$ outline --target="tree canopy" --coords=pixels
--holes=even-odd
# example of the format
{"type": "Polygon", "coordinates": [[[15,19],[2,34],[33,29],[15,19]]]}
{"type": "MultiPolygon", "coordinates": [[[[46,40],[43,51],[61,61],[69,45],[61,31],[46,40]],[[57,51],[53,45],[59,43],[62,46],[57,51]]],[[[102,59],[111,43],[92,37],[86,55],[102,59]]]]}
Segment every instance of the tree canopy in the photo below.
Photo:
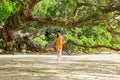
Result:
{"type": "Polygon", "coordinates": [[[37,31],[44,28],[40,36],[35,37],[33,40],[40,43],[40,45],[44,45],[44,46],[50,42],[44,39],[46,39],[44,34],[46,29],[49,28],[51,32],[49,40],[53,40],[55,37],[55,31],[58,29],[62,30],[63,33],[65,37],[69,42],[69,49],[77,50],[80,51],[86,49],[89,51],[94,48],[101,48],[101,47],[115,50],[119,50],[120,44],[120,26],[119,28],[120,22],[119,24],[120,18],[120,1],[118,0],[1,0],[0,3],[0,22],[1,26],[0,31],[0,38],[7,42],[17,39],[23,38],[27,36],[28,37],[32,34],[26,34],[26,32],[29,32],[36,36],[38,32],[37,31]],[[23,37],[20,33],[24,33],[23,37]]]}

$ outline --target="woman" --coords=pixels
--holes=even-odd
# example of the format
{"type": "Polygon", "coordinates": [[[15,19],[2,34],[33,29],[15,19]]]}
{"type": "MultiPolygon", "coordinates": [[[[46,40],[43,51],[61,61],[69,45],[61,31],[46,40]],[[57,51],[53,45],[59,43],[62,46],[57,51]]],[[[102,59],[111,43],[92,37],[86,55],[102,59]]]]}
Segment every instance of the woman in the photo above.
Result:
{"type": "Polygon", "coordinates": [[[57,61],[59,64],[61,59],[62,53],[63,42],[62,39],[63,41],[63,36],[62,36],[60,31],[57,32],[56,44],[57,56],[57,61]]]}

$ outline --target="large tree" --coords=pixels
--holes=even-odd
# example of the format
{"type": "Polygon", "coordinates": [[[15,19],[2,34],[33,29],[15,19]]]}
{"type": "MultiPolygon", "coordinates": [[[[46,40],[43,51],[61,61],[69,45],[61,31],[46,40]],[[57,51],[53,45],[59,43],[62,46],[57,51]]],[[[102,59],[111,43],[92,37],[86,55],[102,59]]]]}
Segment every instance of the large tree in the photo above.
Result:
{"type": "MultiPolygon", "coordinates": [[[[54,1],[58,2],[54,7],[51,13],[51,16],[41,17],[36,17],[33,12],[36,5],[38,4],[42,4],[43,3],[41,2],[45,0],[18,0],[17,1],[20,5],[20,9],[8,17],[6,21],[3,26],[3,28],[0,28],[0,37],[4,39],[3,40],[7,42],[12,40],[14,39],[18,39],[21,37],[18,35],[16,35],[16,30],[22,27],[26,27],[25,26],[33,21],[37,21],[43,24],[61,25],[69,28],[70,27],[80,27],[84,25],[98,25],[102,24],[107,25],[107,26],[106,30],[113,34],[113,35],[117,35],[120,36],[119,30],[120,12],[120,4],[119,0],[52,0],[50,1],[54,1]]],[[[13,1],[15,0],[10,0],[13,1]]]]}

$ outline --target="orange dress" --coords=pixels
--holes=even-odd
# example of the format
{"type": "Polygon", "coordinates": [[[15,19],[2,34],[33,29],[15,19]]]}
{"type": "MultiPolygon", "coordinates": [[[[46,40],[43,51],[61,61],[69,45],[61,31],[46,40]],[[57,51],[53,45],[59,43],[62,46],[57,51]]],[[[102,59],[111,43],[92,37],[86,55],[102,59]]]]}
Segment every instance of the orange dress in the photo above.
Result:
{"type": "Polygon", "coordinates": [[[62,35],[60,33],[56,40],[56,49],[58,49],[62,50],[62,35]]]}

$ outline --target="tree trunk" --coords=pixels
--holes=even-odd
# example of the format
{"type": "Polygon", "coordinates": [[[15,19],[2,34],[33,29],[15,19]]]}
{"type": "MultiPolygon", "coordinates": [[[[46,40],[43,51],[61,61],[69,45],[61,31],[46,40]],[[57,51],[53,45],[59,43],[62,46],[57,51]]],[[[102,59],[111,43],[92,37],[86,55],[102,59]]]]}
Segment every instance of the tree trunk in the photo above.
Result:
{"type": "Polygon", "coordinates": [[[31,0],[23,1],[19,0],[21,3],[21,7],[19,11],[8,17],[8,19],[7,19],[5,24],[1,30],[0,31],[1,33],[0,38],[1,36],[4,40],[5,41],[7,42],[12,40],[16,38],[20,38],[16,35],[16,29],[23,27],[30,21],[31,21],[32,12],[34,7],[40,0],[31,0]]]}

